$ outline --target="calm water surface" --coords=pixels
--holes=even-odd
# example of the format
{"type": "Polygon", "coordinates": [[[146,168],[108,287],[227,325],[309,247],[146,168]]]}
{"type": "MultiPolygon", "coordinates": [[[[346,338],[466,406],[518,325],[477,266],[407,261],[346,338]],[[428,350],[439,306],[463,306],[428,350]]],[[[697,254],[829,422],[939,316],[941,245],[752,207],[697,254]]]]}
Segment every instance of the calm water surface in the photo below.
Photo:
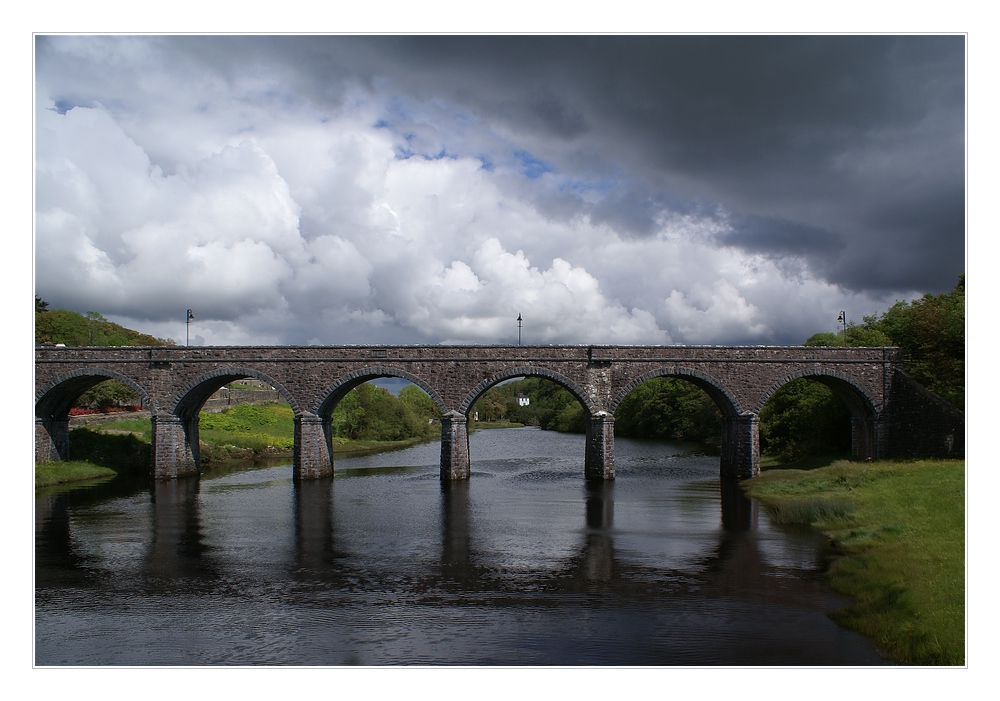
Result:
{"type": "Polygon", "coordinates": [[[860,636],[835,627],[826,613],[848,604],[819,581],[823,541],[807,530],[778,529],[730,483],[720,483],[717,457],[683,455],[683,445],[616,439],[617,479],[610,485],[588,486],[583,479],[584,438],[525,428],[474,432],[470,440],[474,466],[470,481],[443,485],[438,478],[439,443],[336,463],[337,479],[293,485],[291,465],[217,472],[153,487],[113,484],[36,499],[35,662],[44,665],[885,665],[877,651],[860,636]]]}

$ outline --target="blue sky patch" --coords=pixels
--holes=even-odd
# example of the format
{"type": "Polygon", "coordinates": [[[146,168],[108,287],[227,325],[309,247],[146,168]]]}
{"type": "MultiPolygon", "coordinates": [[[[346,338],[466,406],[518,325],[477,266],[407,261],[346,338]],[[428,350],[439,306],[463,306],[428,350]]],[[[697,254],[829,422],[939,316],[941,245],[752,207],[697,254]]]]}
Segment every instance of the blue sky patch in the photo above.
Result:
{"type": "Polygon", "coordinates": [[[537,179],[547,172],[554,172],[554,168],[526,151],[519,150],[513,152],[514,157],[519,161],[519,172],[531,179],[537,179]]]}

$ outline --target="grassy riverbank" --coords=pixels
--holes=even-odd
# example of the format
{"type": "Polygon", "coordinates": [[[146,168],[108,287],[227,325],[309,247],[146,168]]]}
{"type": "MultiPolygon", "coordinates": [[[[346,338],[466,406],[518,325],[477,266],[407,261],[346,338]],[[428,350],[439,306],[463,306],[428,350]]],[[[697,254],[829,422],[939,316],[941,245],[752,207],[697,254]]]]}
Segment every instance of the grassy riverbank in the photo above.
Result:
{"type": "MultiPolygon", "coordinates": [[[[242,404],[221,412],[202,412],[199,418],[199,438],[201,442],[214,446],[232,446],[256,453],[267,451],[287,451],[290,456],[294,441],[294,411],[287,405],[274,403],[258,405],[242,404]]],[[[93,432],[108,435],[131,435],[146,443],[151,441],[151,424],[147,417],[117,421],[92,427],[93,432]]]]}
{"type": "Polygon", "coordinates": [[[40,488],[69,483],[103,479],[114,477],[118,473],[110,468],[92,464],[86,461],[66,461],[62,462],[49,462],[35,463],[35,488],[40,488]]]}
{"type": "MultiPolygon", "coordinates": [[[[218,413],[203,412],[199,419],[200,454],[204,466],[269,459],[291,459],[294,442],[294,413],[287,404],[272,403],[259,405],[242,404],[218,413]]],[[[109,476],[148,465],[150,460],[151,425],[148,418],[133,418],[71,430],[70,442],[74,456],[82,456],[85,460],[36,464],[36,488],[109,476]]],[[[352,439],[336,436],[332,438],[334,458],[362,455],[396,450],[432,440],[440,434],[429,429],[426,434],[397,440],[374,440],[352,439]]]]}
{"type": "Polygon", "coordinates": [[[829,582],[836,590],[852,597],[856,604],[833,615],[838,624],[862,632],[901,663],[920,665],[964,665],[965,657],[965,461],[929,461],[856,463],[837,461],[827,467],[810,470],[770,470],[743,484],[748,494],[763,503],[777,523],[810,524],[830,537],[835,553],[828,570],[829,582]]]}
{"type": "Polygon", "coordinates": [[[837,454],[811,454],[789,461],[780,459],[774,456],[761,455],[761,469],[765,471],[776,470],[795,470],[802,471],[826,467],[839,460],[849,460],[850,452],[842,452],[837,454]]]}
{"type": "Polygon", "coordinates": [[[469,421],[469,427],[472,431],[481,429],[485,430],[492,429],[517,428],[521,428],[526,425],[522,423],[505,421],[493,421],[489,422],[485,421],[469,421]]]}

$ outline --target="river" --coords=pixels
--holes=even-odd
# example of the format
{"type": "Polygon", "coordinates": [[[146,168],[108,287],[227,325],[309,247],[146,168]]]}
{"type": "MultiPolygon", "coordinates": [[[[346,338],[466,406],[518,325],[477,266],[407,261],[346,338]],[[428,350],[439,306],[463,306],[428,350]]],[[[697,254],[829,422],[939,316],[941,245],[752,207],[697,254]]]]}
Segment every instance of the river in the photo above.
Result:
{"type": "Polygon", "coordinates": [[[807,529],[776,527],[733,483],[719,481],[718,458],[686,453],[684,445],[616,438],[616,481],[592,486],[583,480],[584,437],[525,428],[477,431],[471,435],[472,475],[468,481],[443,485],[438,478],[439,442],[400,451],[337,461],[335,480],[293,484],[291,464],[218,471],[164,484],[115,482],[35,498],[35,664],[49,665],[595,665],[610,666],[879,665],[887,663],[864,637],[837,627],[826,614],[849,603],[822,584],[823,539],[807,529]]]}

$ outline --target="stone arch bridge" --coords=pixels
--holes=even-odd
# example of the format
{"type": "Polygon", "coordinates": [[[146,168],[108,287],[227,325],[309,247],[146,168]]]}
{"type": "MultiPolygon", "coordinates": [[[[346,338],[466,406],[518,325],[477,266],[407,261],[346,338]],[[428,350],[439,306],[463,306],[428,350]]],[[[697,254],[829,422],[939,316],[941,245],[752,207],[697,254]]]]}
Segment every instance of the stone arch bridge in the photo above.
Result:
{"type": "Polygon", "coordinates": [[[708,392],[723,416],[720,467],[722,475],[745,478],[759,472],[758,414],[768,397],[792,379],[811,378],[825,384],[848,405],[852,416],[852,456],[857,460],[936,455],[964,455],[964,415],[914,383],[900,369],[901,353],[893,348],[628,346],[591,346],[106,347],[37,347],[35,353],[35,460],[68,459],[69,453],[68,409],[83,392],[104,380],[116,379],[135,389],[151,412],[153,476],[160,480],[198,473],[198,412],[207,399],[222,386],[237,379],[254,378],[274,387],[295,411],[294,476],[297,480],[332,476],[331,414],[342,397],[359,384],[381,377],[403,378],[419,386],[434,400],[442,415],[441,476],[445,480],[466,479],[471,471],[466,416],[477,397],[495,384],[514,377],[541,376],[561,384],[581,402],[588,416],[584,472],[588,479],[614,479],[614,412],[623,398],[643,381],[662,376],[684,378],[708,392]]]}

